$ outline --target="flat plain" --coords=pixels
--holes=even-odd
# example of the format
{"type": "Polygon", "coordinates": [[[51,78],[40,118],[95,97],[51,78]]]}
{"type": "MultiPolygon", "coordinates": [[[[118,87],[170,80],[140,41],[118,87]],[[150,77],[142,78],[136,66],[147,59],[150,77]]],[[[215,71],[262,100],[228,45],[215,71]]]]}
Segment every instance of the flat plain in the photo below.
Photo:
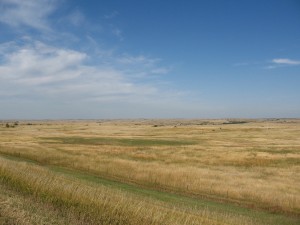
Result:
{"type": "Polygon", "coordinates": [[[300,224],[300,119],[266,119],[256,120],[252,119],[188,120],[140,120],[89,120],[45,121],[0,121],[0,224],[144,224],[288,224],[300,224]]]}

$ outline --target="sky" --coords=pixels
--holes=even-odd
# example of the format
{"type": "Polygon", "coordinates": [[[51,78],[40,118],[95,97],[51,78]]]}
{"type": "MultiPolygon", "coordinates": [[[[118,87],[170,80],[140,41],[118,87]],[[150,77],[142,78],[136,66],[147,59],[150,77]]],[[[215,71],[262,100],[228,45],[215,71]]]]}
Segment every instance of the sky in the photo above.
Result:
{"type": "Polygon", "coordinates": [[[171,0],[154,0],[148,1],[130,0],[0,0],[0,119],[111,119],[146,118],[300,118],[300,0],[191,0],[187,1],[171,0]]]}

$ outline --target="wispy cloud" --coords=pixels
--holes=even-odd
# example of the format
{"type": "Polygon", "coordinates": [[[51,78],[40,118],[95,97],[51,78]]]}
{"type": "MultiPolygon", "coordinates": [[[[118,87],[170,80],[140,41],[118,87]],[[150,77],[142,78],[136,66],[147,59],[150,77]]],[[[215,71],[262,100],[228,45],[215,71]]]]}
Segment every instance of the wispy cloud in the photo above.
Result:
{"type": "Polygon", "coordinates": [[[272,59],[269,63],[269,65],[267,65],[266,64],[265,69],[274,69],[283,67],[294,66],[300,65],[300,60],[294,60],[287,58],[275,58],[277,59],[272,59]]]}
{"type": "Polygon", "coordinates": [[[86,20],[84,14],[80,11],[78,10],[79,9],[75,10],[69,14],[69,16],[67,18],[72,25],[76,26],[80,26],[80,25],[84,24],[85,20],[86,20]]]}
{"type": "Polygon", "coordinates": [[[300,60],[294,60],[286,58],[276,58],[278,59],[273,59],[272,62],[276,64],[285,65],[300,65],[300,60]]]}
{"type": "Polygon", "coordinates": [[[152,74],[168,74],[171,70],[171,68],[169,67],[157,67],[159,68],[155,68],[152,70],[151,71],[152,74]]]}
{"type": "Polygon", "coordinates": [[[122,30],[118,28],[113,28],[112,30],[112,34],[116,36],[119,40],[123,41],[124,39],[123,35],[122,34],[122,30]]]}
{"type": "MultiPolygon", "coordinates": [[[[111,63],[102,65],[91,65],[88,63],[90,56],[86,53],[73,50],[55,47],[36,41],[31,41],[22,46],[18,45],[13,42],[0,45],[1,52],[0,57],[2,63],[0,63],[0,87],[10,89],[9,93],[13,94],[13,90],[17,90],[14,95],[38,95],[42,97],[56,96],[62,99],[78,97],[84,100],[90,99],[97,100],[122,99],[127,98],[127,100],[151,98],[155,98],[161,94],[163,90],[159,88],[154,84],[148,83],[135,82],[132,75],[139,72],[130,66],[125,68],[121,62],[118,66],[117,61],[111,61],[111,63]]],[[[154,73],[158,73],[162,74],[168,72],[163,68],[159,68],[143,66],[143,71],[149,74],[154,73]]],[[[146,62],[151,60],[141,56],[139,60],[128,56],[135,63],[140,60],[146,62]]],[[[168,96],[172,96],[171,91],[168,96]]]]}
{"type": "Polygon", "coordinates": [[[4,23],[10,26],[16,27],[20,27],[24,25],[33,28],[40,30],[49,30],[50,26],[46,18],[55,10],[56,6],[56,0],[38,0],[40,1],[32,0],[1,0],[0,15],[0,22],[4,23]]]}
{"type": "Polygon", "coordinates": [[[115,63],[119,64],[122,68],[126,68],[126,71],[128,71],[133,75],[137,77],[145,77],[151,75],[161,75],[170,73],[173,69],[169,66],[166,66],[162,65],[162,59],[158,58],[153,58],[142,55],[134,56],[127,54],[122,54],[121,56],[117,56],[114,60],[115,63]]]}
{"type": "Polygon", "coordinates": [[[133,56],[128,54],[123,54],[123,55],[117,58],[117,60],[119,63],[131,65],[138,64],[142,64],[146,66],[152,66],[158,62],[162,60],[158,58],[152,58],[146,57],[142,55],[137,56],[133,56]]]}
{"type": "Polygon", "coordinates": [[[282,67],[293,66],[295,66],[300,65],[300,60],[294,60],[287,58],[276,58],[271,60],[263,62],[242,62],[233,64],[234,67],[238,67],[251,66],[258,65],[263,66],[264,69],[274,69],[282,67]]]}
{"type": "Polygon", "coordinates": [[[80,75],[80,72],[76,70],[77,65],[83,61],[87,57],[86,54],[66,49],[60,49],[48,46],[40,42],[36,42],[33,44],[20,47],[15,47],[15,51],[3,56],[4,63],[0,66],[0,79],[2,79],[11,82],[19,83],[23,85],[33,85],[46,84],[71,79],[80,75]]]}
{"type": "MultiPolygon", "coordinates": [[[[12,31],[19,31],[20,27],[29,27],[42,32],[38,35],[30,29],[25,29],[20,32],[22,36],[0,44],[0,102],[6,102],[9,106],[24,104],[24,101],[32,102],[33,106],[39,108],[34,104],[49,105],[58,103],[64,106],[69,103],[79,106],[75,109],[81,109],[81,103],[100,112],[101,108],[95,102],[103,102],[112,109],[106,111],[108,116],[112,113],[121,109],[120,105],[131,104],[128,116],[136,112],[135,107],[145,112],[150,112],[144,108],[165,107],[168,112],[167,104],[180,105],[183,94],[179,91],[168,88],[167,84],[161,81],[161,75],[170,73],[171,67],[164,64],[163,59],[141,55],[136,55],[120,51],[115,45],[111,47],[100,42],[101,32],[94,36],[92,28],[87,34],[72,32],[83,24],[92,25],[81,11],[74,10],[56,19],[65,23],[59,28],[51,25],[49,18],[50,14],[55,12],[58,2],[54,0],[0,0],[0,22],[5,23],[12,31]],[[66,31],[70,24],[75,26],[66,31]]],[[[112,33],[119,38],[124,38],[121,29],[113,30],[114,26],[110,23],[103,26],[107,33],[112,33]]],[[[118,15],[118,11],[106,16],[106,19],[110,19],[118,15]]],[[[35,110],[28,106],[29,113],[35,110]]]]}
{"type": "Polygon", "coordinates": [[[104,16],[105,19],[110,19],[114,18],[119,15],[119,12],[115,10],[110,13],[105,15],[104,16]]]}

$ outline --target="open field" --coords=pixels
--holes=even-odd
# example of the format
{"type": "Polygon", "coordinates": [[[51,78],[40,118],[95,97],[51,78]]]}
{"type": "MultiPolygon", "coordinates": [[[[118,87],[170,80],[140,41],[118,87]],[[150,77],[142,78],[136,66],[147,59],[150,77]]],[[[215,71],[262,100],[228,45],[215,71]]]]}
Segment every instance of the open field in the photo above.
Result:
{"type": "Polygon", "coordinates": [[[209,224],[300,224],[300,120],[284,119],[273,120],[108,120],[86,121],[22,121],[15,125],[11,120],[6,128],[7,121],[0,122],[0,218],[0,224],[49,224],[209,224]]]}

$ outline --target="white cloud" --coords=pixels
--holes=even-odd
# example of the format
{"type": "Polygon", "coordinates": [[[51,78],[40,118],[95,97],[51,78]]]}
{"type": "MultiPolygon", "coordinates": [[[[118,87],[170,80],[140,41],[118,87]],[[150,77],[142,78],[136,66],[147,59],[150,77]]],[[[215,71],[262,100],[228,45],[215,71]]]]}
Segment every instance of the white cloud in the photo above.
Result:
{"type": "MultiPolygon", "coordinates": [[[[169,89],[166,84],[161,82],[158,74],[165,74],[170,72],[170,68],[162,64],[162,59],[138,55],[139,56],[118,52],[118,47],[110,47],[98,42],[100,32],[94,28],[80,11],[76,10],[66,16],[62,16],[56,20],[73,24],[72,30],[83,24],[89,27],[89,34],[71,32],[70,30],[63,31],[51,26],[49,16],[57,7],[58,0],[0,0],[0,22],[7,24],[24,37],[15,36],[13,40],[5,43],[0,43],[0,102],[6,113],[2,109],[0,117],[10,118],[14,115],[21,118],[25,115],[29,118],[44,118],[47,114],[51,119],[53,113],[69,118],[76,116],[87,119],[88,111],[94,111],[94,117],[98,117],[98,113],[105,112],[104,117],[110,117],[114,115],[120,117],[138,117],[147,114],[151,116],[155,109],[158,114],[162,107],[167,113],[171,113],[170,106],[181,109],[186,107],[182,106],[182,95],[175,90],[169,89]],[[42,33],[37,34],[30,29],[21,30],[24,27],[34,28],[42,33]],[[80,110],[83,114],[75,114],[80,110]]],[[[122,31],[113,25],[106,25],[106,31],[114,34],[118,38],[123,39],[122,31]]],[[[118,15],[118,12],[114,12],[105,18],[111,19],[118,15]]]]}
{"type": "Polygon", "coordinates": [[[300,60],[293,60],[285,58],[279,58],[277,59],[273,59],[272,62],[276,64],[287,65],[300,65],[300,60]]]}
{"type": "Polygon", "coordinates": [[[53,11],[55,7],[56,0],[38,0],[40,1],[34,0],[1,0],[0,15],[0,22],[1,22],[13,27],[20,27],[24,25],[30,27],[40,30],[50,30],[47,18],[53,11]]]}
{"type": "Polygon", "coordinates": [[[29,85],[34,85],[53,82],[70,79],[79,76],[78,71],[75,70],[78,64],[82,62],[87,56],[83,53],[65,49],[60,49],[48,46],[40,42],[36,42],[32,45],[29,45],[17,48],[17,49],[9,54],[4,54],[3,59],[4,63],[0,67],[0,79],[3,79],[29,85]]]}
{"type": "Polygon", "coordinates": [[[298,60],[294,60],[286,58],[278,58],[271,60],[271,64],[268,65],[263,68],[268,69],[273,69],[289,66],[295,66],[300,65],[300,61],[298,60]]]}
{"type": "Polygon", "coordinates": [[[264,69],[274,69],[283,67],[296,65],[300,65],[300,60],[294,60],[286,58],[276,58],[271,60],[263,62],[242,62],[233,64],[233,66],[238,67],[245,66],[262,65],[264,69]]]}
{"type": "MultiPolygon", "coordinates": [[[[85,53],[68,49],[59,48],[47,45],[43,43],[34,41],[23,46],[16,46],[16,43],[8,43],[0,45],[1,52],[0,53],[0,89],[8,91],[9,95],[16,96],[32,96],[28,99],[38,96],[42,98],[54,97],[60,100],[69,99],[79,99],[84,100],[103,101],[127,99],[127,101],[138,101],[142,102],[146,99],[157,99],[163,92],[168,93],[168,98],[172,96],[173,94],[157,87],[154,83],[147,83],[133,80],[129,71],[135,71],[134,69],[120,68],[116,65],[88,65],[89,56],[85,53]],[[6,55],[7,50],[8,48],[11,52],[6,55]]],[[[165,72],[163,68],[158,68],[156,72],[161,73],[165,72]]],[[[154,72],[152,68],[148,68],[148,73],[154,72]]],[[[145,57],[140,57],[143,58],[142,62],[147,61],[145,57]]],[[[143,70],[147,71],[146,66],[143,70]]]]}

